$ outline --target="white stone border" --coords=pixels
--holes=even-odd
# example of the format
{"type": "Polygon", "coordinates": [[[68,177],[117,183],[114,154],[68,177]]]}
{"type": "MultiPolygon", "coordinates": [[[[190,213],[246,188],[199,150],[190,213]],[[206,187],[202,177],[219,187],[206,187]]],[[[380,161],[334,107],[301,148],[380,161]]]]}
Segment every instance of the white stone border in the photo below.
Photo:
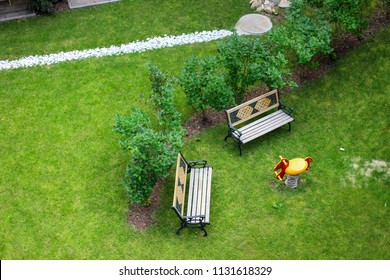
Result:
{"type": "Polygon", "coordinates": [[[49,65],[66,61],[78,60],[87,58],[108,56],[133,53],[138,52],[142,52],[155,49],[171,47],[175,46],[203,42],[207,42],[223,38],[232,35],[232,31],[222,30],[216,30],[212,31],[205,31],[179,35],[180,36],[170,36],[166,35],[162,37],[149,38],[143,41],[137,41],[126,44],[123,44],[119,46],[113,46],[106,48],[99,48],[84,50],[78,50],[67,52],[62,52],[53,54],[30,56],[15,60],[0,60],[0,71],[5,70],[38,66],[49,65]]]}

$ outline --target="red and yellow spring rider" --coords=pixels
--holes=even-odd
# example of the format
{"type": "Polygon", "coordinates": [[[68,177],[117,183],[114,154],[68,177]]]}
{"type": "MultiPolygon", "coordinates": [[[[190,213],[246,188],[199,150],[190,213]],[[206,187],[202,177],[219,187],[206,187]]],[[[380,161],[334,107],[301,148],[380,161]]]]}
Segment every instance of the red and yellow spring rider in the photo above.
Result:
{"type": "Polygon", "coordinates": [[[291,188],[295,188],[298,184],[299,174],[300,174],[309,169],[310,169],[310,164],[313,160],[313,159],[309,157],[304,158],[295,158],[291,160],[286,159],[288,158],[284,158],[281,156],[279,156],[281,160],[280,161],[274,168],[276,176],[277,179],[282,180],[283,180],[284,175],[287,174],[287,178],[285,182],[285,184],[291,188]],[[277,172],[280,168],[281,170],[282,171],[277,172]]]}

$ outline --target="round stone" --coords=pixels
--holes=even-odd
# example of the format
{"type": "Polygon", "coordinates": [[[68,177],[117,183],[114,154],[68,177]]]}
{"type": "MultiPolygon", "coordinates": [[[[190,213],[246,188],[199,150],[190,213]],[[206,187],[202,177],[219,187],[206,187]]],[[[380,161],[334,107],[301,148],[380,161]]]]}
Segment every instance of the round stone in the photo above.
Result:
{"type": "Polygon", "coordinates": [[[272,27],[272,23],[270,19],[266,16],[258,14],[247,14],[240,18],[238,22],[236,23],[235,28],[236,29],[238,34],[241,35],[253,35],[262,34],[269,31],[272,27]]]}

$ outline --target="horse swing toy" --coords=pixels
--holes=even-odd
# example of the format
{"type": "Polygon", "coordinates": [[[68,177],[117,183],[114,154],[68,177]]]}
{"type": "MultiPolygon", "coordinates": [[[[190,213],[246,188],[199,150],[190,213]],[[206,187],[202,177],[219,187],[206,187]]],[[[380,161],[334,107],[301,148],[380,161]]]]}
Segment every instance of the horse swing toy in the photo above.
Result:
{"type": "Polygon", "coordinates": [[[287,174],[287,178],[285,182],[285,184],[291,188],[296,188],[298,184],[299,174],[300,174],[307,170],[311,168],[310,164],[313,160],[313,159],[309,157],[304,158],[295,158],[291,160],[286,159],[288,158],[283,158],[282,156],[278,156],[280,157],[280,162],[274,167],[275,173],[277,179],[282,181],[285,174],[287,174]],[[278,172],[276,171],[280,169],[282,169],[278,172]]]}

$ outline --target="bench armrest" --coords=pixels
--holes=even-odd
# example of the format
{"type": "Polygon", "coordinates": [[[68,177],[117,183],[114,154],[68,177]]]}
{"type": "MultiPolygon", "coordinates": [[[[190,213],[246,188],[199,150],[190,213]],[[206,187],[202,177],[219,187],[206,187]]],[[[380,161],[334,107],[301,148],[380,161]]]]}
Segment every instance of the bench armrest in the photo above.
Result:
{"type": "Polygon", "coordinates": [[[191,167],[200,166],[205,167],[207,163],[207,161],[205,160],[190,160],[186,162],[188,163],[187,164],[191,167]]]}
{"type": "Polygon", "coordinates": [[[183,216],[183,217],[187,222],[191,222],[196,221],[201,223],[205,218],[205,216],[203,215],[197,215],[193,216],[183,216]]]}
{"type": "Polygon", "coordinates": [[[280,103],[278,109],[281,109],[289,115],[291,115],[291,113],[292,113],[294,109],[288,106],[288,105],[281,101],[278,102],[280,103]]]}

